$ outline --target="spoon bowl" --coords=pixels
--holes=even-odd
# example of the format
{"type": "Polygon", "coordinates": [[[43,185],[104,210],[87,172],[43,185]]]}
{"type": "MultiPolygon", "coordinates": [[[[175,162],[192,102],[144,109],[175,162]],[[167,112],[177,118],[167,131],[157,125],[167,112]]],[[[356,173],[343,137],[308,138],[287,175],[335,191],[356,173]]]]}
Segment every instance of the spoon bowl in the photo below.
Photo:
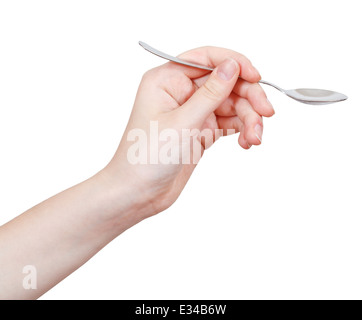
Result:
{"type": "MultiPolygon", "coordinates": [[[[264,80],[260,80],[259,83],[271,86],[283,93],[289,97],[299,102],[312,105],[322,105],[334,103],[343,101],[349,98],[346,95],[333,91],[321,89],[312,89],[306,88],[292,89],[286,90],[274,84],[264,80]]],[[[186,61],[162,52],[156,49],[141,41],[138,43],[146,50],[160,57],[179,64],[185,65],[191,67],[212,71],[214,69],[211,67],[205,66],[192,63],[186,61]]]]}
{"type": "Polygon", "coordinates": [[[268,85],[273,87],[282,92],[289,97],[302,103],[316,105],[322,105],[334,103],[343,101],[348,98],[346,95],[333,91],[321,89],[302,88],[285,90],[269,82],[264,80],[260,80],[259,83],[268,85]]]}

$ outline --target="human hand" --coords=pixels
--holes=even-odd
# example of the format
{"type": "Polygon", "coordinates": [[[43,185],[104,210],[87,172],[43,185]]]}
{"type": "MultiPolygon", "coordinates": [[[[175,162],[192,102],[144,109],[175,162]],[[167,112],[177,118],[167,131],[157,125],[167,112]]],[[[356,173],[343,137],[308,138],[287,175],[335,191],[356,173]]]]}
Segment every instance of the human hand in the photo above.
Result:
{"type": "Polygon", "coordinates": [[[249,60],[241,54],[227,49],[212,47],[203,47],[183,53],[179,58],[200,64],[216,67],[211,74],[207,71],[184,66],[170,62],[146,72],[140,84],[130,119],[119,147],[113,159],[104,170],[114,186],[126,182],[131,190],[130,197],[134,203],[144,203],[149,209],[144,212],[142,218],[155,214],[167,208],[175,201],[185,185],[204,151],[221,135],[229,134],[231,129],[240,133],[238,143],[245,149],[261,143],[263,128],[262,116],[272,116],[274,111],[263,90],[258,83],[260,76],[249,60]],[[184,139],[188,129],[189,135],[184,139]]]}

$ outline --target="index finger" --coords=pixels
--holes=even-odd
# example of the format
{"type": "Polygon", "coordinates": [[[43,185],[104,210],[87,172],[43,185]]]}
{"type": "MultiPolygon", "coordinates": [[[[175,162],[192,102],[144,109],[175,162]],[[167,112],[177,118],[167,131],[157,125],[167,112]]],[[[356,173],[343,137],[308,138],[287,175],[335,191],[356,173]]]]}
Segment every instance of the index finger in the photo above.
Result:
{"type": "MultiPolygon", "coordinates": [[[[235,51],[228,49],[217,47],[210,46],[202,47],[190,50],[178,56],[177,57],[188,62],[199,64],[214,68],[218,65],[222,63],[225,59],[230,58],[234,59],[240,66],[240,77],[245,80],[252,83],[258,82],[262,78],[257,70],[252,64],[250,60],[243,55],[235,51]]],[[[185,74],[192,79],[205,75],[208,71],[198,69],[191,67],[183,67],[185,74]]]]}

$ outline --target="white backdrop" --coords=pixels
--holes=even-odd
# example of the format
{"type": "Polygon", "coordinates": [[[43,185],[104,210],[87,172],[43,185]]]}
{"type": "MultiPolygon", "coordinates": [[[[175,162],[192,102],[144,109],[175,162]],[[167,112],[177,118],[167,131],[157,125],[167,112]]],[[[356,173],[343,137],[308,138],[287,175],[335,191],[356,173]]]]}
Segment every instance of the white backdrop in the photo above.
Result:
{"type": "Polygon", "coordinates": [[[126,125],[141,76],[146,70],[165,62],[138,47],[139,40],[174,55],[195,47],[210,45],[225,47],[241,52],[251,59],[264,78],[285,88],[314,87],[339,91],[349,96],[347,102],[326,106],[310,106],[297,103],[269,87],[264,88],[276,111],[275,117],[265,120],[263,144],[246,152],[237,145],[237,136],[222,138],[207,152],[179,199],[168,210],[129,229],[78,270],[45,295],[46,299],[362,299],[362,278],[361,131],[362,102],[361,93],[361,32],[360,5],[358,1],[226,1],[4,1],[0,2],[0,225],[44,199],[91,176],[105,165],[114,153],[126,125]]]}

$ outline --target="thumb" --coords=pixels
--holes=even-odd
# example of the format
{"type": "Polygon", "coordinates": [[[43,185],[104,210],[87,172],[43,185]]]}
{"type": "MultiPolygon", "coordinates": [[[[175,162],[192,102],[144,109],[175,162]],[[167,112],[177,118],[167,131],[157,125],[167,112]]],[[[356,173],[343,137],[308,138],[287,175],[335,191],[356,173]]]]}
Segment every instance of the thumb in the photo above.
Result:
{"type": "Polygon", "coordinates": [[[228,58],[215,68],[207,80],[187,101],[181,108],[183,113],[189,118],[199,121],[203,121],[216,109],[225,101],[232,91],[240,73],[240,66],[235,60],[228,58]]]}

